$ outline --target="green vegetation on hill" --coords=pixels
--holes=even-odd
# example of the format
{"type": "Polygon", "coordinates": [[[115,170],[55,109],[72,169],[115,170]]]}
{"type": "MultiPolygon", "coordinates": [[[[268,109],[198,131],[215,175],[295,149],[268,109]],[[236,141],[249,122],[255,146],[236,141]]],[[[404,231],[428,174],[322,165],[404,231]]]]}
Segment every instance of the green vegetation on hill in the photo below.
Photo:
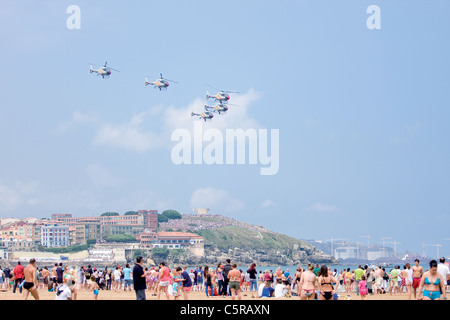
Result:
{"type": "Polygon", "coordinates": [[[244,249],[271,250],[278,250],[292,249],[295,243],[296,244],[302,247],[313,247],[302,241],[286,235],[261,231],[262,232],[250,230],[245,228],[236,226],[226,226],[217,228],[204,230],[197,230],[195,232],[204,238],[206,245],[211,244],[215,245],[219,249],[239,248],[244,249]]]}

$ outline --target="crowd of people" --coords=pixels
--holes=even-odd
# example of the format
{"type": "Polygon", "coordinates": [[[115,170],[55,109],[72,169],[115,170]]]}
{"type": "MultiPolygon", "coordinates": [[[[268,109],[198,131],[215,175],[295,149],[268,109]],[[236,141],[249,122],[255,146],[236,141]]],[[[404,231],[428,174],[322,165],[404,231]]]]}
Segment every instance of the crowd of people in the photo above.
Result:
{"type": "Polygon", "coordinates": [[[219,263],[215,266],[208,266],[192,268],[185,266],[167,266],[163,261],[158,266],[144,267],[143,257],[139,256],[133,268],[128,264],[111,268],[98,269],[90,265],[73,268],[57,262],[51,269],[45,267],[38,270],[35,259],[31,259],[25,268],[19,261],[13,269],[0,267],[0,287],[2,291],[22,292],[25,300],[31,295],[34,299],[39,300],[39,289],[55,293],[55,300],[76,300],[79,290],[86,290],[92,293],[92,299],[97,300],[100,290],[110,290],[118,293],[135,291],[137,300],[146,300],[148,294],[159,299],[177,300],[181,298],[188,301],[190,292],[203,292],[207,298],[215,296],[241,300],[243,291],[253,298],[289,298],[296,297],[302,300],[336,300],[349,297],[350,293],[355,293],[363,301],[372,295],[385,294],[394,295],[405,294],[408,299],[420,299],[427,300],[446,299],[446,293],[450,280],[450,271],[443,257],[439,262],[431,260],[428,270],[424,270],[417,258],[413,267],[407,262],[403,267],[397,266],[388,271],[382,266],[359,266],[355,269],[332,270],[325,265],[308,264],[306,268],[299,267],[292,273],[287,269],[282,271],[281,266],[275,270],[257,270],[254,262],[245,270],[240,269],[228,259],[225,264],[219,263]]]}
{"type": "Polygon", "coordinates": [[[259,232],[257,231],[272,232],[265,228],[259,226],[255,226],[238,220],[234,218],[227,217],[219,215],[210,214],[206,216],[200,215],[183,214],[181,219],[171,219],[166,222],[160,222],[159,227],[163,230],[173,230],[192,231],[212,229],[229,226],[235,226],[243,228],[252,231],[259,232]]]}

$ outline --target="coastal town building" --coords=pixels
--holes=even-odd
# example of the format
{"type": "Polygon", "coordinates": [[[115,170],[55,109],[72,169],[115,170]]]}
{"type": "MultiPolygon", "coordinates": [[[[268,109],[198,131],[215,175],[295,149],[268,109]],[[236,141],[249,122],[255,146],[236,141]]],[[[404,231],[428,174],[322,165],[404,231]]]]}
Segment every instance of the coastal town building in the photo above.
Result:
{"type": "Polygon", "coordinates": [[[163,232],[145,233],[138,235],[137,239],[140,243],[140,247],[149,249],[156,248],[180,249],[188,249],[193,255],[200,256],[204,255],[204,238],[194,233],[184,232],[173,232],[165,231],[163,232]]]}
{"type": "Polygon", "coordinates": [[[62,247],[69,246],[70,243],[69,238],[69,226],[63,225],[52,224],[50,225],[46,225],[42,227],[41,244],[45,247],[62,247]]]}

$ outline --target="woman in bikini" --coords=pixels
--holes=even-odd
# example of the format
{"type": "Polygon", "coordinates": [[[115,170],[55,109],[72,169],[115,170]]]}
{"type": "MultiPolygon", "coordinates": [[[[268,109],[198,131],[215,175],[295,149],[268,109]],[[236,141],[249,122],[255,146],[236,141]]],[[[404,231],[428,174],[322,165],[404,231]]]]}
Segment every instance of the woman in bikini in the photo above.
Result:
{"type": "Polygon", "coordinates": [[[297,291],[297,295],[300,297],[301,293],[301,284],[300,286],[302,272],[302,268],[300,267],[299,266],[295,274],[295,286],[297,291]]]}
{"type": "Polygon", "coordinates": [[[318,284],[320,292],[319,300],[332,300],[334,295],[336,291],[334,287],[333,282],[337,287],[338,283],[336,279],[333,275],[329,273],[328,268],[324,265],[322,265],[319,272],[318,277],[318,284]]]}
{"type": "Polygon", "coordinates": [[[307,270],[303,272],[302,273],[300,282],[301,290],[300,300],[314,300],[315,296],[315,289],[316,277],[314,273],[313,274],[314,266],[315,265],[309,264],[308,265],[307,270]]]}
{"type": "Polygon", "coordinates": [[[430,263],[430,267],[429,271],[425,272],[423,275],[419,285],[419,291],[417,299],[420,300],[441,300],[441,295],[446,300],[446,294],[445,285],[446,283],[441,275],[437,271],[437,261],[433,259],[430,263]],[[421,292],[423,288],[423,293],[421,292]]]}
{"type": "Polygon", "coordinates": [[[344,275],[345,292],[347,293],[351,293],[351,287],[352,273],[350,272],[350,268],[348,268],[346,272],[345,271],[343,277],[344,275]]]}

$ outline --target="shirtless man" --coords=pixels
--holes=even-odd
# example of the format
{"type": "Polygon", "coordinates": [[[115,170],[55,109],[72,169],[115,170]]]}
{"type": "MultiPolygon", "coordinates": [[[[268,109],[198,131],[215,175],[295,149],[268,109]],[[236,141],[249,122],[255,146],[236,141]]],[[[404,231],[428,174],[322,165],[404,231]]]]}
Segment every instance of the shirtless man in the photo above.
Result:
{"type": "Polygon", "coordinates": [[[44,288],[48,289],[49,280],[50,276],[50,272],[47,267],[44,267],[43,271],[42,269],[42,273],[44,288]]]}
{"type": "Polygon", "coordinates": [[[235,295],[237,295],[239,301],[240,300],[242,299],[241,294],[240,282],[241,274],[239,270],[237,270],[237,266],[238,265],[234,264],[232,266],[232,270],[229,271],[227,277],[229,281],[230,290],[232,298],[232,300],[235,300],[235,295]]]}
{"type": "Polygon", "coordinates": [[[38,282],[37,284],[36,269],[36,259],[32,258],[27,266],[24,270],[25,283],[24,283],[23,287],[25,290],[24,295],[24,299],[27,300],[29,292],[30,293],[31,293],[35,300],[39,300],[39,297],[37,289],[38,282]]]}
{"type": "Polygon", "coordinates": [[[300,300],[314,300],[315,298],[315,293],[316,275],[313,273],[314,267],[312,264],[308,264],[307,270],[303,272],[301,276],[300,285],[302,289],[301,291],[300,300]]]}
{"type": "Polygon", "coordinates": [[[53,283],[53,288],[56,292],[57,284],[57,274],[56,270],[58,265],[56,262],[55,265],[52,269],[51,275],[51,279],[53,283]]]}
{"type": "Polygon", "coordinates": [[[416,293],[423,275],[423,269],[419,264],[419,259],[415,259],[415,266],[414,266],[411,268],[413,272],[412,279],[413,280],[412,285],[412,289],[414,296],[415,299],[416,297],[416,293]]]}

